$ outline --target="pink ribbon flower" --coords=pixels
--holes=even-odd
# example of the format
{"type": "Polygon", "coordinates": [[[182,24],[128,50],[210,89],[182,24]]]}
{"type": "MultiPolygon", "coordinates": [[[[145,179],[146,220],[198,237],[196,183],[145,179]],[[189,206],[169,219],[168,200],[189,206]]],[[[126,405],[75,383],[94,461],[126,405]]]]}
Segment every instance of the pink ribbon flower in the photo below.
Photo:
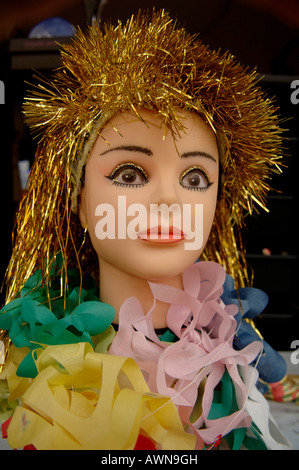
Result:
{"type": "Polygon", "coordinates": [[[237,324],[234,318],[238,310],[237,305],[225,305],[221,299],[226,274],[223,268],[216,263],[203,261],[195,264],[183,273],[183,290],[170,286],[149,282],[154,299],[152,309],[145,315],[140,302],[134,297],[128,298],[121,307],[119,314],[119,329],[109,351],[110,353],[135,359],[142,371],[151,391],[168,396],[178,407],[181,419],[192,428],[194,432],[208,444],[215,442],[219,435],[223,435],[238,427],[250,427],[251,419],[244,409],[248,394],[248,387],[239,374],[239,367],[247,368],[260,352],[262,348],[261,342],[255,341],[240,351],[233,349],[233,339],[236,332],[237,324]],[[221,380],[227,370],[234,385],[239,410],[227,416],[216,419],[209,419],[209,414],[213,400],[215,389],[221,380]],[[167,314],[167,327],[177,336],[177,341],[170,343],[160,340],[153,327],[152,318],[156,300],[170,304],[167,314]],[[200,384],[203,390],[200,405],[198,402],[199,388],[200,384]],[[196,403],[198,411],[189,419],[196,403]]]}

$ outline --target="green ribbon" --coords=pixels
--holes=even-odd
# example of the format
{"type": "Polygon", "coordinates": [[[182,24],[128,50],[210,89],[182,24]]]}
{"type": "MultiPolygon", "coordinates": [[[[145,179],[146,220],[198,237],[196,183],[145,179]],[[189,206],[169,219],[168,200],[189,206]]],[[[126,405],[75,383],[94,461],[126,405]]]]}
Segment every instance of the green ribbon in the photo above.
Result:
{"type": "MultiPolygon", "coordinates": [[[[219,389],[214,390],[213,402],[209,413],[208,418],[212,420],[221,418],[237,412],[239,408],[236,399],[234,385],[229,374],[226,370],[221,380],[219,389]]],[[[251,429],[253,436],[248,436],[248,428],[241,428],[233,429],[229,434],[225,436],[231,450],[240,450],[242,445],[249,450],[268,450],[264,442],[259,435],[254,424],[252,424],[250,429],[251,429]]]]}
{"type": "MultiPolygon", "coordinates": [[[[48,291],[41,281],[41,274],[39,270],[27,281],[18,298],[11,301],[0,310],[0,329],[7,330],[12,343],[17,347],[28,347],[30,351],[19,366],[17,372],[18,376],[35,378],[37,374],[37,369],[35,365],[36,350],[44,345],[51,345],[68,344],[80,342],[88,342],[93,346],[91,337],[103,333],[111,324],[115,315],[115,311],[113,307],[100,301],[97,292],[97,287],[92,277],[88,275],[84,276],[82,288],[77,287],[79,283],[78,271],[74,270],[68,271],[68,287],[69,295],[61,295],[60,286],[61,280],[56,271],[52,280],[51,287],[48,291]],[[51,309],[47,306],[50,298],[51,309]]],[[[58,269],[61,261],[55,265],[58,269]]]]}

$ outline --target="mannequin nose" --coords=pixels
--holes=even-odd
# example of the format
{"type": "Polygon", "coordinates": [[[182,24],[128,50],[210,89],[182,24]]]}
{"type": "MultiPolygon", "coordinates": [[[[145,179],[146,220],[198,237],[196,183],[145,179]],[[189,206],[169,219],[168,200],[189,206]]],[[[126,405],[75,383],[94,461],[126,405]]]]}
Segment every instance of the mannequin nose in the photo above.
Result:
{"type": "Polygon", "coordinates": [[[182,204],[178,189],[177,184],[174,178],[168,177],[170,178],[164,178],[162,183],[160,180],[156,188],[155,195],[152,201],[153,203],[150,208],[152,220],[156,220],[155,217],[158,217],[157,223],[163,225],[168,226],[174,225],[179,227],[181,224],[181,208],[182,204]]]}
{"type": "Polygon", "coordinates": [[[167,178],[167,180],[162,183],[160,180],[156,193],[156,201],[154,201],[158,204],[164,204],[169,205],[176,204],[180,205],[181,203],[180,197],[178,191],[177,184],[174,180],[173,178],[167,178]]]}

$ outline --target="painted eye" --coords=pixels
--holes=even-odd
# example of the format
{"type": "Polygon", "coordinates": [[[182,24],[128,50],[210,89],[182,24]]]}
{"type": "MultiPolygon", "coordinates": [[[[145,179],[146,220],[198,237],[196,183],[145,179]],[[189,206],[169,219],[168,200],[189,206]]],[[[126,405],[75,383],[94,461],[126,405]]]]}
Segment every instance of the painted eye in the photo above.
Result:
{"type": "Polygon", "coordinates": [[[205,172],[201,169],[197,167],[192,167],[187,170],[182,174],[180,178],[180,185],[188,189],[201,190],[205,190],[209,188],[209,187],[212,183],[210,182],[208,177],[205,172]]]}
{"type": "Polygon", "coordinates": [[[139,186],[144,184],[148,181],[146,173],[144,169],[134,164],[122,164],[116,167],[108,177],[108,178],[112,180],[114,184],[118,184],[126,186],[126,185],[130,186],[139,186]]]}

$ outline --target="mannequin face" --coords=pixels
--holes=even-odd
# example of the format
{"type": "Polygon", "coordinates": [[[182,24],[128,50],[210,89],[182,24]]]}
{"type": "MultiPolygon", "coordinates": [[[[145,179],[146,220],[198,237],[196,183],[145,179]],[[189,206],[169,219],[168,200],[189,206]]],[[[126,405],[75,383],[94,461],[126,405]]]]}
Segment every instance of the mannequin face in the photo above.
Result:
{"type": "Polygon", "coordinates": [[[87,226],[93,246],[99,258],[100,273],[102,263],[107,263],[121,272],[149,280],[161,280],[173,277],[181,273],[194,263],[202,252],[207,241],[215,213],[218,185],[219,159],[217,145],[214,134],[201,118],[194,113],[181,111],[185,131],[175,138],[170,130],[166,129],[161,120],[151,111],[143,109],[140,112],[145,123],[140,121],[137,117],[127,112],[115,116],[104,128],[94,145],[85,168],[85,184],[82,190],[79,211],[80,218],[83,228],[87,226]],[[156,207],[174,208],[168,212],[155,212],[156,207]],[[101,239],[100,230],[106,233],[107,238],[101,239]]]}

